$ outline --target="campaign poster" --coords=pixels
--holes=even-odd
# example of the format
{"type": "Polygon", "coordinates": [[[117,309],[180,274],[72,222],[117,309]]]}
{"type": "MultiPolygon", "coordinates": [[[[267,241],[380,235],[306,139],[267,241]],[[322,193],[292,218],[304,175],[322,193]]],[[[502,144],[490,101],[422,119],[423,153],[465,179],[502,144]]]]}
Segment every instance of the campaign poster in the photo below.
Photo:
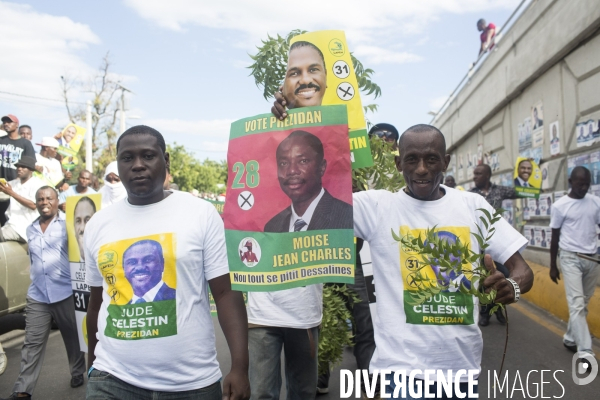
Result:
{"type": "Polygon", "coordinates": [[[550,152],[551,158],[560,154],[560,138],[559,125],[559,121],[555,121],[550,124],[549,134],[550,152]]]}
{"type": "Polygon", "coordinates": [[[541,247],[548,249],[550,249],[552,234],[552,228],[548,227],[543,227],[542,231],[541,232],[542,236],[541,247]]]}
{"type": "Polygon", "coordinates": [[[590,169],[592,181],[592,185],[600,185],[600,151],[595,151],[590,154],[590,169]]]}
{"type": "Polygon", "coordinates": [[[542,247],[542,233],[544,228],[540,226],[535,226],[534,229],[534,246],[538,247],[542,247]]]}
{"type": "Polygon", "coordinates": [[[525,134],[526,134],[523,124],[518,124],[517,128],[518,136],[518,147],[519,153],[523,152],[529,148],[527,145],[525,134]]]}
{"type": "Polygon", "coordinates": [[[90,292],[88,286],[85,282],[85,257],[83,243],[83,239],[86,225],[90,219],[101,207],[101,194],[95,192],[95,194],[72,196],[66,197],[66,222],[68,242],[68,250],[72,287],[74,295],[75,311],[80,347],[81,351],[87,352],[87,342],[88,344],[86,318],[90,292]]]}
{"type": "Polygon", "coordinates": [[[542,102],[539,102],[539,103],[533,106],[531,110],[531,128],[532,132],[534,132],[540,129],[543,129],[544,124],[543,119],[543,107],[542,102]]]}
{"type": "Polygon", "coordinates": [[[528,241],[528,245],[535,246],[535,227],[531,225],[525,225],[524,228],[523,235],[528,241]]]}
{"type": "Polygon", "coordinates": [[[539,216],[540,216],[539,204],[537,199],[533,198],[528,198],[526,199],[527,203],[527,209],[528,207],[530,217],[539,216]]]}
{"type": "Polygon", "coordinates": [[[477,157],[475,165],[479,165],[483,163],[483,155],[484,157],[483,144],[481,143],[479,143],[477,147],[477,157]]]}
{"type": "Polygon", "coordinates": [[[550,193],[546,193],[544,194],[540,194],[538,201],[539,216],[549,217],[551,215],[552,199],[552,194],[550,193]]]}
{"type": "Polygon", "coordinates": [[[527,221],[531,219],[531,211],[529,207],[528,199],[524,199],[523,203],[523,220],[527,221]]]}
{"type": "Polygon", "coordinates": [[[222,215],[224,211],[224,206],[225,202],[223,201],[219,201],[206,199],[209,203],[213,204],[213,205],[219,214],[220,215],[222,215]]]}
{"type": "Polygon", "coordinates": [[[86,133],[86,129],[80,126],[70,123],[55,138],[58,140],[59,144],[57,151],[63,156],[62,165],[67,170],[73,170],[79,163],[79,159],[77,155],[86,133]]]}
{"type": "Polygon", "coordinates": [[[522,153],[532,148],[532,132],[531,117],[526,117],[521,127],[522,131],[521,136],[519,140],[519,153],[522,153]]]}
{"type": "Polygon", "coordinates": [[[513,180],[516,192],[519,197],[533,198],[537,198],[539,197],[542,180],[541,170],[535,161],[529,158],[519,157],[516,162],[513,174],[513,180]]]}
{"type": "Polygon", "coordinates": [[[576,135],[577,147],[582,147],[589,146],[595,142],[594,133],[594,120],[588,120],[586,121],[580,122],[576,124],[576,135]]]}
{"type": "Polygon", "coordinates": [[[514,221],[514,201],[509,199],[507,199],[502,201],[502,209],[504,210],[503,215],[504,219],[511,225],[513,225],[514,221]]]}
{"type": "MultiPolygon", "coordinates": [[[[297,63],[301,66],[300,58],[305,59],[309,57],[315,58],[313,65],[320,65],[322,61],[325,71],[324,82],[318,82],[319,78],[315,79],[316,100],[311,106],[346,104],[348,111],[348,122],[352,168],[361,168],[373,165],[366,123],[357,80],[354,68],[344,32],[335,30],[308,32],[291,39],[288,60],[288,71],[297,63]],[[316,47],[319,51],[315,51],[310,48],[316,47]],[[304,46],[308,42],[309,46],[304,46]]],[[[283,94],[289,104],[293,104],[297,98],[296,94],[302,88],[288,72],[283,83],[283,94]]]]}
{"type": "Polygon", "coordinates": [[[228,258],[233,289],[243,291],[274,291],[326,282],[354,283],[355,250],[353,232],[351,169],[347,122],[347,109],[345,105],[291,109],[285,121],[280,121],[270,114],[259,115],[234,122],[231,127],[228,155],[228,179],[224,216],[228,258]]]}

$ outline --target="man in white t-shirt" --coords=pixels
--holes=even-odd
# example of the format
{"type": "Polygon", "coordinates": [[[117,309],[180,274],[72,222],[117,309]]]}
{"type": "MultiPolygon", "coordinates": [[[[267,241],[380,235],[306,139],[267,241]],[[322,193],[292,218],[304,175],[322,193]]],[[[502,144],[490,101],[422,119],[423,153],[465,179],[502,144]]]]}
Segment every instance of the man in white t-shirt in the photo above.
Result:
{"type": "Polygon", "coordinates": [[[87,318],[89,361],[90,367],[87,397],[93,399],[153,398],[159,394],[172,399],[196,398],[206,400],[249,399],[247,320],[242,294],[231,290],[223,223],[213,205],[185,193],[164,191],[163,184],[169,160],[163,136],[158,131],[146,126],[135,126],[123,133],[117,143],[117,158],[119,174],[127,192],[127,197],[95,213],[85,228],[86,281],[91,289],[87,318]],[[217,308],[219,321],[228,343],[231,356],[231,372],[225,377],[221,391],[221,374],[216,356],[215,337],[210,311],[208,291],[209,285],[217,308]],[[171,288],[175,289],[168,298],[147,297],[136,288],[156,286],[157,274],[171,288]],[[161,244],[160,261],[153,259],[144,246],[153,243],[161,244]]]}
{"type": "Polygon", "coordinates": [[[35,199],[35,194],[38,189],[45,185],[42,181],[32,176],[33,171],[35,167],[35,160],[31,157],[22,155],[21,159],[14,164],[17,172],[17,178],[4,184],[0,181],[0,192],[7,194],[10,198],[10,202],[9,207],[6,213],[8,221],[0,230],[0,242],[7,241],[12,241],[27,242],[26,229],[39,215],[36,210],[35,199]]]}
{"type": "Polygon", "coordinates": [[[565,347],[573,352],[578,352],[581,357],[593,354],[591,337],[586,319],[588,311],[587,306],[594,293],[600,272],[598,262],[579,257],[579,253],[593,257],[597,252],[597,242],[596,227],[600,222],[600,198],[587,193],[590,186],[591,174],[587,168],[578,165],[572,171],[569,180],[571,187],[569,194],[560,198],[552,205],[550,227],[552,228],[550,277],[556,284],[560,278],[560,274],[557,264],[557,257],[560,247],[560,263],[570,315],[568,323],[567,331],[563,337],[563,343],[565,347]]]}
{"type": "MultiPolygon", "coordinates": [[[[459,379],[460,385],[453,387],[454,395],[467,393],[467,376],[455,377],[457,370],[480,370],[483,343],[478,324],[478,299],[456,290],[445,291],[434,297],[425,305],[410,305],[410,292],[416,290],[412,277],[419,264],[419,255],[394,240],[391,230],[402,237],[423,235],[426,229],[435,227],[438,235],[452,242],[459,239],[464,243],[469,243],[473,252],[479,252],[478,242],[471,235],[478,232],[477,225],[486,230],[478,217],[484,214],[477,209],[486,209],[492,214],[495,210],[479,195],[440,186],[450,160],[442,133],[431,125],[418,125],[410,128],[399,138],[400,156],[396,158],[397,169],[403,173],[406,184],[405,188],[396,193],[383,190],[373,190],[353,194],[355,235],[370,243],[377,294],[377,320],[375,328],[376,350],[371,360],[370,371],[381,370],[412,372],[416,370],[453,370],[451,380],[459,379]]],[[[485,263],[491,274],[482,282],[486,291],[497,290],[496,303],[509,304],[518,300],[517,292],[526,293],[533,285],[533,273],[519,253],[528,241],[503,219],[494,224],[496,230],[486,250],[485,263]],[[492,259],[504,263],[510,273],[510,280],[494,269],[492,259]]],[[[443,276],[448,280],[470,286],[471,282],[463,275],[455,276],[443,276]]],[[[392,393],[396,384],[390,383],[385,392],[392,393]]],[[[423,373],[417,374],[417,379],[424,379],[423,373]]],[[[437,266],[429,266],[435,274],[437,266]]],[[[429,379],[435,381],[437,377],[429,375],[429,379]]]]}

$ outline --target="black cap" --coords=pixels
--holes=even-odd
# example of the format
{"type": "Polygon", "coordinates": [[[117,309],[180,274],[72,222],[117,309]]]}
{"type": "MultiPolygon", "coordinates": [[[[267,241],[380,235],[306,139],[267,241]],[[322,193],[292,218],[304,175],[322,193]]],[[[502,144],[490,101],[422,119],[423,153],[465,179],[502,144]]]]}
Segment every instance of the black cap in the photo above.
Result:
{"type": "Polygon", "coordinates": [[[32,157],[28,156],[22,156],[20,160],[14,164],[16,168],[18,166],[27,168],[33,171],[35,170],[35,164],[36,160],[32,157]]]}
{"type": "Polygon", "coordinates": [[[369,131],[369,136],[372,136],[375,132],[380,131],[387,131],[391,133],[391,135],[386,135],[386,137],[394,139],[394,141],[398,141],[399,137],[399,133],[397,129],[392,125],[387,123],[380,123],[373,125],[369,131]]]}

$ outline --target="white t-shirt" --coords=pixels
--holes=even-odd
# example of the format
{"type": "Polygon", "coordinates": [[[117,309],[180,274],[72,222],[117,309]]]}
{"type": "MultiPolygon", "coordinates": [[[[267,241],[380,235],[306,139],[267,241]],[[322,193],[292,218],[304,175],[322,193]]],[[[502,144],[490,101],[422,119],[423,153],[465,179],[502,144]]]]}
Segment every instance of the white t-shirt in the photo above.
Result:
{"type": "MultiPolygon", "coordinates": [[[[320,325],[322,318],[322,284],[313,284],[308,286],[289,289],[273,292],[248,292],[248,298],[247,311],[249,323],[266,326],[302,329],[308,329],[320,325]]],[[[294,232],[294,223],[300,217],[306,224],[299,231],[306,231],[310,223],[315,209],[325,192],[322,188],[320,194],[314,199],[301,217],[297,215],[292,204],[292,215],[290,219],[289,232],[294,232]]]]}
{"type": "MultiPolygon", "coordinates": [[[[477,224],[484,228],[478,217],[483,214],[476,209],[483,208],[493,213],[493,208],[479,195],[441,186],[447,192],[441,199],[434,201],[422,201],[412,198],[402,190],[394,194],[380,189],[353,194],[355,236],[362,238],[370,244],[377,300],[376,304],[378,319],[374,325],[376,349],[371,361],[370,370],[416,370],[435,369],[456,371],[460,369],[480,369],[483,343],[478,324],[478,299],[455,291],[442,293],[422,305],[414,306],[404,302],[409,296],[411,277],[420,260],[420,256],[407,251],[392,237],[391,230],[400,236],[424,234],[425,229],[437,226],[438,232],[449,240],[455,240],[458,236],[463,243],[470,243],[472,251],[479,252],[477,240],[470,233],[478,233],[477,224]]],[[[495,224],[496,231],[487,250],[494,260],[503,263],[527,244],[527,240],[509,225],[503,218],[495,224]]],[[[452,278],[456,282],[471,283],[462,276],[452,278]]],[[[460,381],[467,381],[466,375],[460,381]]]]}
{"type": "Polygon", "coordinates": [[[54,185],[58,184],[62,180],[64,176],[63,175],[61,163],[57,160],[53,158],[51,159],[43,156],[36,152],[36,165],[41,166],[43,169],[42,175],[47,179],[54,185]]]}
{"type": "Polygon", "coordinates": [[[208,297],[208,281],[229,273],[225,243],[223,221],[212,204],[180,192],[174,192],[164,200],[148,206],[133,206],[125,199],[97,212],[88,223],[85,231],[86,283],[95,287],[102,286],[103,302],[99,313],[96,354],[93,366],[137,387],[160,391],[182,391],[202,388],[219,381],[221,375],[216,355],[215,338],[208,297]],[[154,277],[162,279],[164,283],[150,302],[131,304],[133,296],[132,283],[147,292],[157,285],[154,277]],[[164,268],[161,275],[159,253],[162,254],[164,268]],[[128,279],[123,264],[130,270],[128,279]]]}
{"type": "Polygon", "coordinates": [[[552,205],[550,227],[554,229],[561,229],[559,244],[560,249],[573,252],[578,252],[586,254],[595,254],[597,251],[597,242],[596,227],[600,222],[600,198],[591,194],[587,194],[583,199],[573,199],[567,195],[562,197],[552,205]]]}
{"type": "MultiPolygon", "coordinates": [[[[13,198],[11,198],[8,210],[7,209],[6,215],[9,219],[7,225],[11,227],[25,240],[27,240],[26,232],[27,228],[39,215],[37,209],[30,209],[24,206],[13,198]]],[[[13,180],[8,183],[17,194],[35,203],[35,195],[38,189],[46,184],[39,179],[33,176],[23,184],[19,178],[13,180]]]]}

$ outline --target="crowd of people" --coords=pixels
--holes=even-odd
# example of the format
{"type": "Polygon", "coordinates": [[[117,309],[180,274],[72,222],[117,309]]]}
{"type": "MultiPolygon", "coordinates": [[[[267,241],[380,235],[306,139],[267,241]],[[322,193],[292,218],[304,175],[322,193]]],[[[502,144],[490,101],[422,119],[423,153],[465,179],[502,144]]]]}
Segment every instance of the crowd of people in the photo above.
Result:
{"type": "MultiPolygon", "coordinates": [[[[64,184],[73,178],[56,160],[57,138],[44,137],[38,155],[33,151],[31,126],[19,126],[18,118],[10,114],[2,118],[5,137],[0,137],[2,212],[7,211],[0,239],[29,242],[32,281],[27,298],[25,343],[22,352],[21,369],[10,399],[30,399],[39,375],[52,318],[57,322],[67,349],[73,388],[85,384],[84,354],[79,351],[71,285],[64,214],[66,197],[101,192],[103,207],[90,218],[78,241],[90,291],[87,315],[87,399],[163,398],[178,399],[278,399],[282,384],[281,355],[283,351],[288,400],[306,400],[328,391],[328,373],[318,376],[319,328],[323,320],[323,293],[321,284],[269,292],[251,292],[246,306],[241,292],[232,291],[223,222],[214,205],[202,200],[223,201],[218,195],[179,192],[170,181],[170,160],[162,133],[148,126],[135,126],[122,133],[117,142],[117,160],[108,165],[99,188],[90,171],[81,170],[74,185],[64,184]],[[231,371],[223,378],[220,370],[207,294],[210,289],[231,357],[231,371]],[[50,186],[34,176],[35,172],[59,184],[50,186]],[[122,275],[116,272],[117,259],[122,260],[122,275]]],[[[377,283],[377,321],[371,320],[360,256],[356,260],[356,283],[350,287],[362,301],[353,307],[356,338],[355,354],[358,368],[373,371],[420,371],[410,390],[425,394],[426,370],[447,370],[453,396],[440,398],[463,398],[471,389],[467,376],[455,373],[460,370],[480,370],[483,345],[480,327],[490,323],[489,308],[479,310],[476,298],[467,295],[462,318],[430,317],[425,324],[405,300],[407,265],[412,265],[389,232],[399,230],[407,235],[440,226],[438,234],[456,241],[460,232],[467,238],[484,228],[479,209],[493,214],[503,199],[516,197],[514,190],[491,184],[491,168],[483,163],[474,170],[474,188],[470,191],[454,189],[455,181],[445,176],[450,161],[443,133],[434,126],[421,124],[407,128],[402,134],[391,124],[376,124],[370,134],[394,144],[396,166],[406,185],[397,192],[355,189],[352,208],[339,206],[337,213],[352,213],[358,250],[364,240],[370,244],[374,278],[377,283]]],[[[560,276],[556,260],[558,251],[572,317],[563,344],[574,352],[592,354],[591,341],[584,315],[598,275],[598,265],[581,261],[578,253],[592,254],[590,231],[600,222],[600,200],[588,193],[591,172],[578,166],[569,177],[573,189],[552,208],[552,263],[549,276],[556,282],[560,276]]],[[[278,168],[279,177],[297,174],[296,185],[311,187],[285,190],[292,204],[267,223],[266,232],[296,232],[316,229],[320,203],[338,201],[320,186],[325,167],[322,150],[308,135],[297,135],[279,144],[277,158],[301,149],[302,165],[294,168],[278,168]]],[[[490,274],[479,284],[482,291],[496,293],[495,303],[506,305],[514,303],[533,286],[533,272],[520,253],[529,242],[502,218],[494,225],[495,233],[486,243],[484,263],[490,274]]],[[[323,95],[323,75],[303,73],[325,68],[314,44],[292,45],[289,59],[297,73],[277,96],[272,111],[276,118],[286,119],[286,109],[311,105],[315,94],[323,95]]],[[[390,374],[379,390],[396,398],[422,398],[399,395],[407,391],[390,374]]],[[[495,27],[482,21],[482,49],[491,47],[495,27]]],[[[463,301],[460,293],[448,292],[439,298],[463,301]]],[[[483,250],[474,239],[469,243],[475,254],[483,250]]],[[[251,242],[245,257],[253,258],[251,242]]]]}

